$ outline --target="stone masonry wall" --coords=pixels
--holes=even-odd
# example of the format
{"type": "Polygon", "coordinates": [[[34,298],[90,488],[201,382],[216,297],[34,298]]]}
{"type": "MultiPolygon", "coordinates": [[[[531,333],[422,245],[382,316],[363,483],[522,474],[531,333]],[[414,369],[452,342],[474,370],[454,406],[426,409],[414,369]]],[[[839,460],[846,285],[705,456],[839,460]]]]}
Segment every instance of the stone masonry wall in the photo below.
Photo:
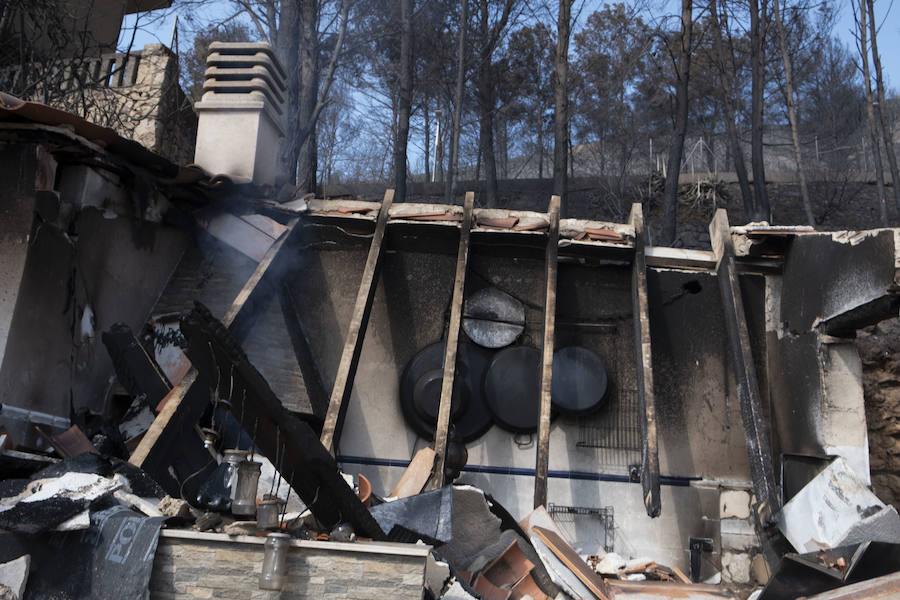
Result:
{"type": "Polygon", "coordinates": [[[857,342],[863,366],[863,378],[866,414],[868,428],[870,469],[873,490],[882,501],[900,508],[900,319],[891,319],[860,331],[857,342]]]}
{"type": "Polygon", "coordinates": [[[360,599],[384,598],[419,600],[422,596],[427,547],[411,546],[422,551],[416,555],[400,555],[340,549],[342,545],[326,542],[305,542],[291,548],[288,558],[289,579],[282,593],[260,590],[258,584],[264,550],[261,538],[244,541],[233,541],[225,535],[204,536],[211,539],[189,539],[168,537],[164,534],[160,538],[150,582],[150,600],[192,600],[198,598],[211,598],[253,600],[335,599],[339,598],[360,599]]]}

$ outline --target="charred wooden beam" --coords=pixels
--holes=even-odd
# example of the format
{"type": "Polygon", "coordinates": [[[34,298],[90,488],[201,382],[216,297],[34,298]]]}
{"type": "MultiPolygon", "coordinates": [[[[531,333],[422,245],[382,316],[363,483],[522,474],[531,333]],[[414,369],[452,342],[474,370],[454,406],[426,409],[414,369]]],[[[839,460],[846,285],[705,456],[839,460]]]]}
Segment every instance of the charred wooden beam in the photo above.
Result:
{"type": "Polygon", "coordinates": [[[734,250],[726,210],[718,209],[709,227],[712,246],[717,259],[717,274],[723,305],[730,352],[732,358],[750,466],[752,482],[757,503],[754,511],[761,542],[765,542],[763,532],[771,523],[781,504],[775,480],[767,420],[762,405],[754,359],[752,354],[744,307],[734,257],[734,250]]]}
{"type": "Polygon", "coordinates": [[[635,351],[636,356],[638,399],[643,416],[641,423],[642,453],[641,479],[645,508],[649,517],[658,517],[661,511],[660,490],[660,475],[658,451],[658,442],[651,345],[646,256],[645,252],[647,240],[641,203],[634,203],[631,210],[630,221],[635,230],[634,255],[632,266],[632,295],[635,351]]]}
{"type": "MultiPolygon", "coordinates": [[[[130,458],[130,463],[143,468],[152,474],[166,472],[171,458],[178,450],[177,439],[189,434],[209,404],[207,385],[194,385],[198,378],[198,371],[192,366],[183,380],[167,394],[164,405],[130,458]]],[[[256,319],[267,304],[275,290],[275,284],[289,264],[288,253],[281,251],[293,237],[298,219],[293,219],[286,230],[272,246],[238,294],[222,321],[239,341],[245,338],[256,319]]]]}
{"type": "Polygon", "coordinates": [[[334,447],[338,444],[351,393],[377,285],[377,281],[384,252],[384,235],[395,191],[389,188],[385,193],[376,223],[354,308],[333,387],[321,437],[322,444],[333,453],[334,447]]]}
{"type": "Polygon", "coordinates": [[[359,535],[383,540],[384,534],[372,516],[343,478],[334,459],[308,425],[291,414],[273,392],[264,378],[250,362],[234,336],[200,304],[181,320],[181,330],[189,344],[187,354],[207,381],[229,381],[227,406],[244,431],[249,432],[261,453],[269,459],[322,525],[329,530],[342,522],[349,522],[359,535]]]}
{"type": "Polygon", "coordinates": [[[435,436],[434,488],[438,488],[444,485],[445,475],[444,471],[446,455],[452,396],[454,388],[457,352],[463,307],[466,276],[469,252],[470,232],[473,224],[474,192],[466,192],[464,204],[464,216],[460,228],[459,242],[447,342],[445,348],[441,394],[435,436]]]}
{"type": "Polygon", "coordinates": [[[116,322],[108,331],[102,333],[101,339],[111,358],[118,381],[133,398],[143,396],[146,402],[151,408],[156,406],[169,392],[172,386],[153,359],[139,342],[128,325],[116,322]]]}
{"type": "Polygon", "coordinates": [[[546,276],[545,281],[544,320],[542,347],[542,360],[540,408],[534,491],[534,508],[547,504],[547,481],[549,461],[549,445],[552,389],[552,371],[554,351],[558,260],[560,197],[555,195],[551,197],[548,211],[549,227],[545,259],[546,276]]]}

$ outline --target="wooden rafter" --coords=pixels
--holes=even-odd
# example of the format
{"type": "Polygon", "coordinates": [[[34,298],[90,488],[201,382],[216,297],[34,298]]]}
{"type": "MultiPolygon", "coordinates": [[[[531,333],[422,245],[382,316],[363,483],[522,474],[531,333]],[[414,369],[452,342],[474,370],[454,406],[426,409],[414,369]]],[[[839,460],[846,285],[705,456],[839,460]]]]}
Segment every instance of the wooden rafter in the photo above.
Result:
{"type": "Polygon", "coordinates": [[[642,455],[641,478],[645,508],[649,517],[658,517],[661,511],[658,443],[652,362],[646,256],[646,235],[641,204],[634,203],[631,210],[630,221],[635,230],[634,255],[632,266],[632,295],[635,348],[639,405],[643,412],[641,432],[642,436],[642,455]]]}
{"type": "Polygon", "coordinates": [[[553,195],[550,201],[548,213],[550,223],[547,242],[545,263],[546,273],[545,283],[544,322],[542,349],[542,362],[539,423],[534,492],[534,508],[547,504],[547,481],[549,462],[549,446],[552,386],[552,370],[554,350],[558,259],[560,197],[553,195]]]}
{"type": "Polygon", "coordinates": [[[384,252],[383,241],[390,208],[393,202],[394,190],[388,189],[385,193],[379,213],[349,326],[329,403],[321,436],[321,443],[333,453],[334,447],[339,441],[341,430],[349,401],[376,290],[378,276],[384,252]]]}
{"type": "Polygon", "coordinates": [[[465,196],[464,209],[464,217],[460,227],[460,234],[454,284],[451,305],[450,323],[444,357],[440,403],[436,427],[434,448],[435,452],[434,487],[438,488],[444,485],[444,471],[451,407],[451,402],[455,378],[455,370],[459,337],[463,308],[465,283],[469,252],[470,231],[473,223],[474,192],[467,192],[465,196]]]}

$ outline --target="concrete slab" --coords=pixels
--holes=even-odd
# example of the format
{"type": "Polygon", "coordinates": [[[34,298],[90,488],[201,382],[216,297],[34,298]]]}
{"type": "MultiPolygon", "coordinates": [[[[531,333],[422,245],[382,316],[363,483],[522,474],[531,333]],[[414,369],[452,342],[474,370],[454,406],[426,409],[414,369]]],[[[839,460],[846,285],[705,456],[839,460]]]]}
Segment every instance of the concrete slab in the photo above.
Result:
{"type": "Polygon", "coordinates": [[[25,597],[25,591],[30,569],[31,557],[26,554],[14,560],[4,563],[0,563],[0,587],[5,586],[12,592],[13,598],[22,599],[25,597]]]}

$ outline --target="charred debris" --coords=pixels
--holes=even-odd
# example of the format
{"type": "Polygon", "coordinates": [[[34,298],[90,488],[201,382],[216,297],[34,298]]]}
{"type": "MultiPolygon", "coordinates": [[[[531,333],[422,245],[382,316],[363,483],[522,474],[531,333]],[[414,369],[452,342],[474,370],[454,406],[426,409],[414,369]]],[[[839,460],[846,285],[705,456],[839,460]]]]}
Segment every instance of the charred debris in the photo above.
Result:
{"type": "MultiPolygon", "coordinates": [[[[28,598],[135,597],[648,598],[877,598],[900,587],[900,516],[871,493],[860,362],[853,338],[857,329],[897,315],[900,229],[837,233],[759,224],[731,227],[722,208],[712,218],[708,252],[650,245],[640,204],[622,224],[563,218],[557,197],[533,212],[478,208],[471,192],[458,205],[394,204],[391,189],[378,201],[315,198],[275,184],[251,152],[247,169],[221,167],[223,151],[203,125],[203,110],[225,127],[223,82],[204,100],[197,166],[180,168],[102,128],[44,106],[0,96],[0,253],[0,595],[28,598]]],[[[277,143],[276,76],[247,91],[277,143]]],[[[238,52],[223,45],[216,69],[245,69],[248,55],[264,66],[272,60],[265,50],[249,44],[238,52]]]]}

